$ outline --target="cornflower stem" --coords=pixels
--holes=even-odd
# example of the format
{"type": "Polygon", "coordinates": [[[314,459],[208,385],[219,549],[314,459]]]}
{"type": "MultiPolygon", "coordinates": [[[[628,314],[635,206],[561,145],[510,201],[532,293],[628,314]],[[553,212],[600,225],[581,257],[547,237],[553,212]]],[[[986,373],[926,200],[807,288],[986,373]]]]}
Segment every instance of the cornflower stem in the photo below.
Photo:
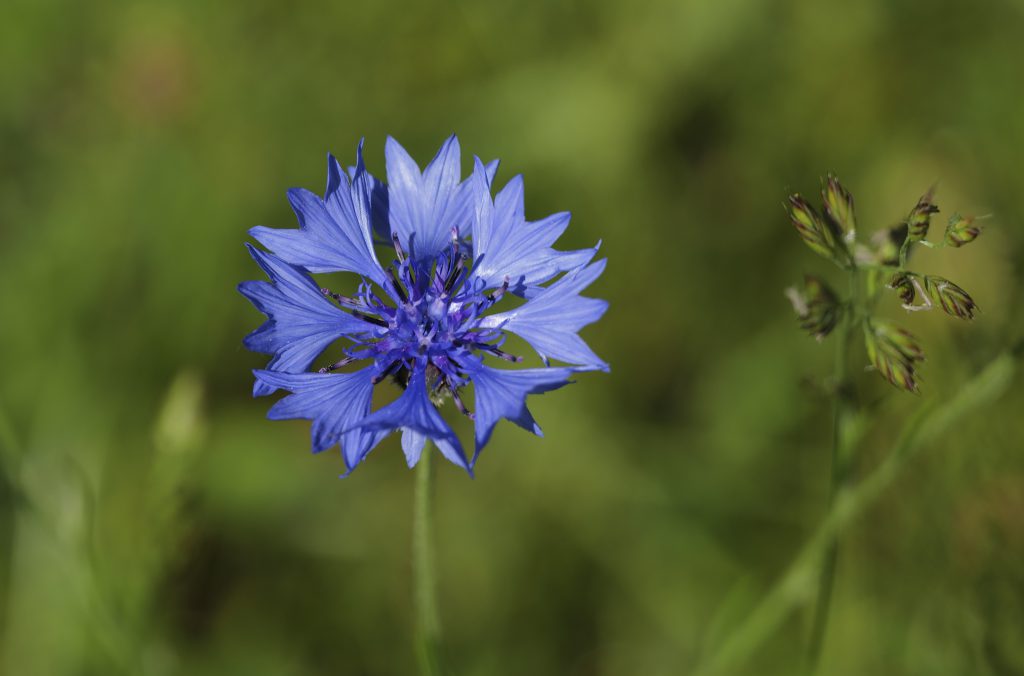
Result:
{"type": "MultiPolygon", "coordinates": [[[[829,511],[833,508],[838,495],[848,483],[852,448],[846,429],[855,412],[856,405],[848,381],[848,354],[851,341],[862,311],[860,304],[860,279],[857,267],[849,270],[850,310],[845,316],[836,345],[834,372],[834,393],[831,462],[831,474],[828,505],[829,511]]],[[[827,627],[839,550],[839,537],[833,537],[822,559],[818,582],[818,590],[807,656],[807,673],[812,674],[816,671],[823,645],[827,627]]]]}
{"type": "Polygon", "coordinates": [[[442,672],[439,657],[440,623],[437,605],[436,576],[432,532],[432,517],[433,475],[430,449],[425,449],[418,464],[414,496],[413,539],[412,544],[415,624],[414,637],[417,660],[422,676],[439,676],[442,672]]]}

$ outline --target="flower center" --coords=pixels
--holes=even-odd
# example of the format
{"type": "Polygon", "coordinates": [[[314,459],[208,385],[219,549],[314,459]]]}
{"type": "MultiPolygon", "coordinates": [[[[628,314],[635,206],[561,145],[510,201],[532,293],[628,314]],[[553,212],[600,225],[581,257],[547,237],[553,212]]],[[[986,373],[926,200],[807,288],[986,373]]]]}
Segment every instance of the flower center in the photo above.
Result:
{"type": "Polygon", "coordinates": [[[344,350],[346,357],[318,371],[326,373],[363,359],[373,359],[377,370],[374,385],[392,375],[404,388],[416,361],[426,362],[432,393],[437,396],[450,394],[459,410],[472,417],[459,398],[458,389],[468,382],[465,369],[466,359],[480,359],[473,353],[482,352],[513,362],[521,362],[522,358],[499,350],[505,338],[501,329],[479,327],[479,317],[507,292],[510,283],[507,276],[500,288],[488,294],[468,281],[469,273],[466,247],[453,230],[451,246],[432,260],[418,261],[407,255],[397,237],[392,237],[397,259],[387,268],[387,282],[380,288],[363,279],[356,297],[341,296],[325,288],[320,290],[344,309],[375,327],[362,336],[353,337],[354,344],[344,350]]]}

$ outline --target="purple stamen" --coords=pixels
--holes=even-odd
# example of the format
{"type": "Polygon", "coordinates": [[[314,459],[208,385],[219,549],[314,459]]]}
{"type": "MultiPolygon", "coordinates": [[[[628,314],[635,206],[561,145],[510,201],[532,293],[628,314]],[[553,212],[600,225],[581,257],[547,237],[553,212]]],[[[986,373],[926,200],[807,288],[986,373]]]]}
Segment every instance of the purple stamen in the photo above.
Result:
{"type": "Polygon", "coordinates": [[[469,273],[469,258],[461,249],[457,230],[452,229],[451,248],[418,269],[431,281],[418,286],[413,280],[414,267],[396,233],[391,236],[398,260],[387,268],[383,291],[364,279],[356,298],[350,298],[321,288],[324,295],[334,300],[357,318],[387,330],[365,339],[346,351],[347,356],[334,364],[320,369],[319,373],[329,373],[361,359],[374,359],[381,371],[370,381],[375,385],[405,368],[411,370],[408,360],[425,358],[443,374],[432,383],[435,390],[448,389],[458,410],[473,420],[474,415],[463,402],[458,389],[467,379],[461,357],[484,353],[512,363],[521,363],[524,358],[499,349],[504,341],[501,329],[476,327],[478,317],[510,291],[511,279],[505,276],[500,287],[488,293],[464,285],[469,273]]]}
{"type": "Polygon", "coordinates": [[[339,305],[348,306],[354,306],[358,307],[364,305],[362,299],[349,297],[333,292],[323,286],[320,290],[322,294],[336,301],[339,305]]]}
{"type": "Polygon", "coordinates": [[[392,287],[396,294],[401,300],[404,303],[408,302],[408,297],[399,280],[393,268],[388,268],[388,274],[392,283],[392,287]]]}
{"type": "Polygon", "coordinates": [[[403,364],[399,359],[391,363],[385,370],[371,379],[371,385],[377,385],[397,370],[403,364]]]}
{"type": "Polygon", "coordinates": [[[406,257],[405,252],[401,244],[397,233],[392,233],[392,243],[399,261],[400,263],[404,263],[406,257]]]}
{"type": "Polygon", "coordinates": [[[343,367],[357,360],[353,357],[346,357],[326,367],[319,369],[317,373],[325,374],[343,367]]]}
{"type": "Polygon", "coordinates": [[[477,345],[479,349],[485,350],[504,360],[516,363],[521,363],[524,359],[523,357],[511,354],[503,351],[491,345],[477,345]]]}
{"type": "Polygon", "coordinates": [[[508,275],[506,275],[503,280],[502,286],[487,296],[488,300],[493,304],[500,300],[509,289],[510,279],[508,275]]]}
{"type": "Polygon", "coordinates": [[[388,323],[381,319],[360,311],[353,311],[352,315],[362,320],[375,325],[386,328],[389,326],[388,323]]]}
{"type": "Polygon", "coordinates": [[[463,255],[456,253],[456,261],[448,275],[447,279],[443,287],[445,293],[449,293],[456,284],[464,268],[466,257],[463,255]]]}
{"type": "Polygon", "coordinates": [[[448,380],[448,386],[457,409],[464,415],[473,420],[475,419],[475,415],[470,411],[468,409],[462,400],[457,389],[448,380]]]}

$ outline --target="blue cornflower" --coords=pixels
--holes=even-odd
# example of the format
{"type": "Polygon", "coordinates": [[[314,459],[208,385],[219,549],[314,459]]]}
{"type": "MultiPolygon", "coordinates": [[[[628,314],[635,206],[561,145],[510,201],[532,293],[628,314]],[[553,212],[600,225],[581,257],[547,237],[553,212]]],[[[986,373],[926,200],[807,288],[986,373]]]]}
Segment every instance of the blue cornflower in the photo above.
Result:
{"type": "Polygon", "coordinates": [[[423,172],[401,146],[389,136],[386,145],[387,184],[375,179],[364,167],[360,143],[355,166],[346,170],[330,155],[325,198],[298,188],[287,193],[300,227],[289,231],[256,226],[249,233],[273,253],[246,246],[271,281],[244,281],[238,288],[269,320],[244,339],[252,351],[273,355],[266,370],[255,370],[254,395],[267,395],[281,388],[291,392],[268,411],[270,419],[312,419],[312,447],[315,453],[340,443],[348,474],[388,434],[401,429],[403,449],[410,467],[417,463],[426,440],[430,438],[446,458],[470,472],[500,417],[540,435],[541,431],[526,406],[525,397],[564,386],[573,372],[609,368],[577,334],[581,328],[601,318],[608,303],[579,294],[604,271],[605,261],[591,262],[598,248],[559,252],[551,247],[568,226],[569,214],[562,212],[532,223],[524,219],[522,177],[516,176],[492,198],[496,161],[485,165],[477,158],[470,178],[460,181],[460,145],[452,135],[423,172]],[[475,452],[470,460],[436,406],[449,395],[458,410],[475,420],[475,452]],[[522,337],[540,354],[546,368],[504,369],[489,365],[490,357],[518,364],[523,359],[501,350],[507,332],[522,337]],[[353,271],[363,278],[355,294],[345,296],[320,287],[309,273],[353,271]],[[372,388],[391,376],[404,390],[394,402],[371,412],[372,388]],[[309,373],[312,363],[331,344],[340,339],[345,343],[342,360],[309,373]],[[491,312],[507,293],[524,297],[526,302],[503,312],[491,312]],[[465,387],[473,385],[475,411],[471,413],[462,399],[465,387]],[[387,246],[391,260],[381,265],[376,248],[387,246]],[[360,361],[364,367],[350,372],[335,372],[360,361]],[[550,367],[550,358],[572,366],[550,367]]]}

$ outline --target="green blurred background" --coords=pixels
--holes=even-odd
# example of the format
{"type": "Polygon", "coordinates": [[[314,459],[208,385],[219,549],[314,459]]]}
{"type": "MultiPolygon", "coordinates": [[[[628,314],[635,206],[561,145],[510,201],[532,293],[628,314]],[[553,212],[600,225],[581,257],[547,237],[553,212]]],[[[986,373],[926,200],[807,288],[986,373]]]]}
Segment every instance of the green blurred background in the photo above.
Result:
{"type": "MultiPolygon", "coordinates": [[[[1024,331],[1020,308],[1024,162],[1024,2],[795,1],[603,2],[242,3],[6,0],[0,24],[0,671],[4,674],[412,674],[410,548],[413,475],[393,436],[345,481],[338,453],[309,454],[307,422],[267,422],[268,400],[250,399],[251,370],[266,362],[240,345],[262,318],[234,289],[260,274],[241,246],[251,225],[295,226],[283,191],[294,185],[322,191],[328,150],[347,160],[365,135],[369,168],[383,176],[383,138],[392,133],[423,163],[451,131],[459,134],[465,153],[503,160],[499,181],[524,173],[529,218],[571,209],[564,249],[602,241],[609,271],[592,288],[612,309],[583,335],[614,368],[532,402],[545,440],[502,423],[471,480],[450,464],[438,463],[436,529],[445,656],[453,674],[685,674],[727,636],[780,574],[826,510],[831,406],[822,391],[834,350],[801,334],[781,290],[807,271],[837,276],[799,242],[780,205],[788,191],[816,192],[820,174],[834,170],[855,195],[862,228],[885,227],[904,215],[933,181],[942,212],[995,213],[983,237],[965,249],[921,253],[929,268],[969,289],[984,312],[971,326],[934,312],[903,319],[928,348],[922,398],[898,393],[872,374],[858,376],[859,395],[878,411],[858,460],[861,474],[876,466],[913,409],[951,394],[1024,331]]],[[[997,404],[969,416],[922,454],[844,538],[823,674],[1024,674],[1024,389],[1016,384],[997,404]]],[[[738,673],[785,674],[796,672],[809,629],[809,609],[801,606],[738,673]]]]}

